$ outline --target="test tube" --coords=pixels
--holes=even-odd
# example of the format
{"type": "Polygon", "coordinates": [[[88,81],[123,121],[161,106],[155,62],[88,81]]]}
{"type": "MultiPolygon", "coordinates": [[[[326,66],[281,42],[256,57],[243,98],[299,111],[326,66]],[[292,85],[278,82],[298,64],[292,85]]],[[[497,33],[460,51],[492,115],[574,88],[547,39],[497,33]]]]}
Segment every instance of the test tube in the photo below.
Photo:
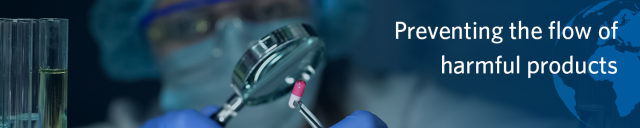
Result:
{"type": "Polygon", "coordinates": [[[16,98],[18,103],[15,104],[17,113],[15,115],[16,127],[21,128],[32,128],[37,122],[37,110],[33,110],[32,108],[34,104],[32,102],[35,97],[32,96],[33,90],[31,81],[32,67],[32,50],[34,34],[34,27],[37,19],[14,19],[12,27],[12,57],[15,59],[12,59],[12,71],[11,75],[12,79],[12,83],[17,91],[16,98]]]}
{"type": "Polygon", "coordinates": [[[67,110],[67,87],[68,65],[68,19],[52,18],[44,18],[39,20],[38,24],[38,58],[40,79],[39,82],[39,106],[41,117],[42,128],[67,128],[67,118],[66,114],[67,110]]]}
{"type": "Polygon", "coordinates": [[[11,28],[11,23],[10,19],[0,18],[0,127],[4,128],[10,126],[10,121],[8,120],[10,116],[10,95],[9,84],[11,64],[11,46],[10,42],[11,28]]]}
{"type": "Polygon", "coordinates": [[[3,94],[3,108],[5,111],[3,114],[3,127],[20,128],[32,128],[37,122],[37,112],[32,109],[33,93],[31,81],[32,57],[32,46],[33,44],[35,19],[2,19],[2,38],[3,46],[2,50],[3,62],[2,66],[3,78],[2,82],[4,87],[3,94]]]}

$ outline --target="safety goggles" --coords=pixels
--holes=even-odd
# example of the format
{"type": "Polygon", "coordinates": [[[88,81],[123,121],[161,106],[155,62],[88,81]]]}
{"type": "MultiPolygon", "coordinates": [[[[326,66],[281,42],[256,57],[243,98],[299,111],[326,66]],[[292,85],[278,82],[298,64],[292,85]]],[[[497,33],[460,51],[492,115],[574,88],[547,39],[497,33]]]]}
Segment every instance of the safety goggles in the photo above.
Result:
{"type": "Polygon", "coordinates": [[[224,2],[231,1],[233,0],[190,0],[187,1],[171,5],[164,8],[152,11],[143,18],[140,23],[141,28],[145,33],[149,41],[159,43],[172,41],[181,42],[190,42],[197,39],[200,39],[209,35],[214,31],[215,22],[223,15],[217,14],[213,11],[209,10],[208,6],[212,6],[224,2]]]}
{"type": "Polygon", "coordinates": [[[215,30],[216,23],[219,19],[231,14],[237,14],[243,19],[254,22],[264,22],[279,19],[302,16],[306,15],[308,9],[304,0],[190,0],[175,4],[159,9],[152,11],[143,18],[140,23],[141,28],[144,32],[150,42],[161,44],[168,42],[181,42],[186,43],[201,39],[213,34],[215,30]],[[224,9],[218,10],[218,7],[230,9],[224,9]],[[230,3],[222,7],[223,3],[230,3]]]}

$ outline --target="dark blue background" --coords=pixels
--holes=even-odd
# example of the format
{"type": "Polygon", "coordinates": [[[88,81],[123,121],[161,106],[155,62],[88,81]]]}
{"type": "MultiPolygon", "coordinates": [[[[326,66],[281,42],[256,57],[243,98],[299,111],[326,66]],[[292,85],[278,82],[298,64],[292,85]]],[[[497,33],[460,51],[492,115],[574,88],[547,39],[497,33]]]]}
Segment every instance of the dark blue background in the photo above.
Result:
{"type": "MultiPolygon", "coordinates": [[[[356,58],[348,63],[356,65],[367,65],[364,68],[382,72],[390,70],[408,72],[417,72],[436,77],[442,87],[461,95],[475,95],[528,111],[538,117],[547,118],[562,118],[571,119],[575,118],[568,110],[558,96],[553,85],[551,74],[534,75],[529,79],[526,75],[526,62],[531,60],[542,61],[551,60],[555,41],[549,39],[547,29],[549,22],[558,20],[565,23],[584,8],[599,2],[595,0],[560,1],[556,0],[519,1],[505,0],[496,1],[454,0],[433,1],[423,0],[373,0],[368,3],[370,8],[365,30],[366,39],[349,48],[349,53],[356,58]],[[439,40],[419,40],[414,36],[411,40],[406,39],[406,33],[400,34],[405,38],[395,39],[395,21],[403,21],[410,26],[463,26],[465,22],[478,22],[478,26],[504,26],[501,36],[505,40],[500,44],[494,44],[489,40],[439,40]],[[479,75],[475,74],[461,75],[441,74],[441,55],[446,55],[447,60],[457,61],[494,60],[501,54],[505,60],[515,59],[516,54],[521,56],[521,73],[517,75],[479,75]],[[527,27],[540,26],[543,32],[541,40],[511,40],[508,28],[511,22],[517,23],[520,19],[527,27]]],[[[13,18],[32,18],[57,17],[70,19],[69,38],[69,99],[68,114],[70,127],[81,126],[105,120],[108,103],[115,98],[122,96],[134,97],[135,101],[143,105],[152,100],[158,95],[159,81],[143,81],[132,83],[120,83],[108,79],[100,68],[97,46],[89,31],[88,17],[93,1],[87,0],[21,0],[0,2],[0,17],[13,18]]],[[[341,79],[334,75],[324,79],[341,79]]],[[[342,59],[333,59],[333,63],[342,59]]]]}

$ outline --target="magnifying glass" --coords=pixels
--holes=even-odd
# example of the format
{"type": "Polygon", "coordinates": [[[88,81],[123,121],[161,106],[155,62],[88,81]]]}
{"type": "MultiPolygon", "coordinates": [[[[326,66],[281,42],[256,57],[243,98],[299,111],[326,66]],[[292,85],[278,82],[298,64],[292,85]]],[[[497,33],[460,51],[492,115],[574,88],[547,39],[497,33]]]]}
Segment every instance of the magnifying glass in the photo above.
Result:
{"type": "Polygon", "coordinates": [[[238,111],[245,105],[258,105],[273,101],[288,94],[292,89],[296,80],[303,80],[308,81],[319,71],[323,70],[325,66],[324,43],[312,30],[310,26],[305,24],[292,24],[280,28],[270,33],[262,38],[245,53],[236,65],[233,72],[231,86],[235,92],[217,113],[213,114],[210,118],[216,121],[219,125],[223,126],[232,118],[236,116],[238,111]]]}

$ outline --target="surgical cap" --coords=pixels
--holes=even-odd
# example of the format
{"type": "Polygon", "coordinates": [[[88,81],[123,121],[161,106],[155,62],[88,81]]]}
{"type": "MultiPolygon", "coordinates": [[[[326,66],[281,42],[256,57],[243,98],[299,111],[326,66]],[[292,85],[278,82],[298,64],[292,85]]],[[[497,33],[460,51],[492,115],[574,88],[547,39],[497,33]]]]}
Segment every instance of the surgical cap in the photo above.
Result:
{"type": "Polygon", "coordinates": [[[139,26],[140,20],[153,8],[154,0],[98,0],[92,8],[90,18],[90,23],[91,31],[99,46],[101,66],[109,77],[115,80],[124,81],[133,81],[143,79],[150,79],[159,78],[158,70],[153,58],[151,50],[142,31],[139,26]]]}

